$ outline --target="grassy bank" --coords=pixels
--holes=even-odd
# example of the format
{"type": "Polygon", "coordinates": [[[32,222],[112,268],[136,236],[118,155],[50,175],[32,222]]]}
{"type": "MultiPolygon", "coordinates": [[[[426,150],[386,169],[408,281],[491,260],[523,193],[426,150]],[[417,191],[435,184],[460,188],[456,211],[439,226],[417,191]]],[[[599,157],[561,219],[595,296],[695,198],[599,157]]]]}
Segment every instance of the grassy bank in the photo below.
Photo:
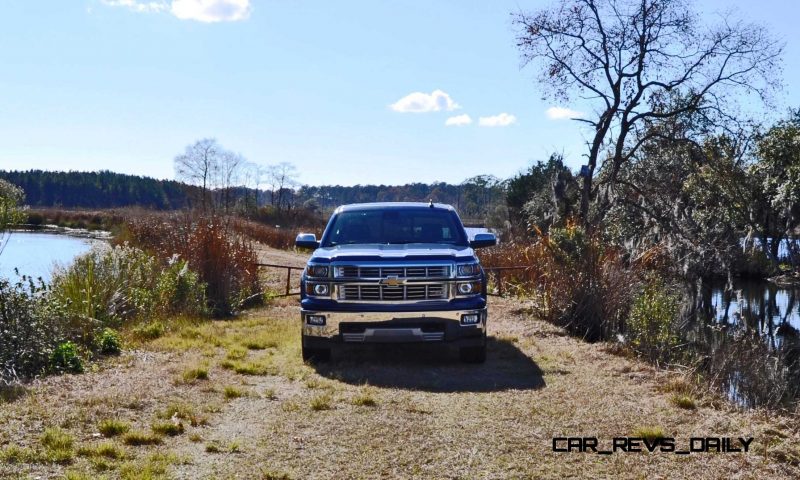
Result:
{"type": "Polygon", "coordinates": [[[603,345],[583,342],[546,322],[534,320],[507,299],[492,302],[488,364],[465,367],[453,352],[423,346],[337,350],[335,363],[315,368],[301,363],[295,303],[289,299],[224,322],[186,318],[168,324],[157,338],[147,339],[128,333],[123,340],[133,348],[101,362],[88,374],[52,377],[30,386],[0,410],[0,475],[63,476],[70,478],[224,478],[236,475],[251,478],[497,478],[632,477],[632,471],[644,477],[717,478],[724,476],[786,478],[799,475],[798,433],[792,419],[764,411],[739,412],[689,379],[648,367],[637,360],[609,354],[603,345]],[[606,441],[621,435],[669,435],[684,443],[692,435],[754,436],[752,451],[747,454],[695,454],[679,459],[669,454],[617,454],[611,457],[577,453],[560,455],[551,451],[552,436],[595,436],[606,441]]]}

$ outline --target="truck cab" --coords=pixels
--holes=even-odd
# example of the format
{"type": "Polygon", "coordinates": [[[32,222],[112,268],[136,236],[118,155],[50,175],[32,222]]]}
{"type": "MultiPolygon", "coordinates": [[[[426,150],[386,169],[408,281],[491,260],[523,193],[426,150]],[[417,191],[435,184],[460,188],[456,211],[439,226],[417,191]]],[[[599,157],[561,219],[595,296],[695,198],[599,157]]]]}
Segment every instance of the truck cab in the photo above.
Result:
{"type": "Polygon", "coordinates": [[[497,244],[493,233],[480,233],[470,240],[454,208],[445,204],[397,202],[343,205],[335,209],[319,241],[313,234],[298,234],[296,247],[314,249],[301,278],[302,355],[305,361],[328,361],[333,345],[345,343],[388,343],[419,342],[457,345],[462,361],[480,363],[485,362],[487,313],[486,276],[473,249],[497,244]]]}

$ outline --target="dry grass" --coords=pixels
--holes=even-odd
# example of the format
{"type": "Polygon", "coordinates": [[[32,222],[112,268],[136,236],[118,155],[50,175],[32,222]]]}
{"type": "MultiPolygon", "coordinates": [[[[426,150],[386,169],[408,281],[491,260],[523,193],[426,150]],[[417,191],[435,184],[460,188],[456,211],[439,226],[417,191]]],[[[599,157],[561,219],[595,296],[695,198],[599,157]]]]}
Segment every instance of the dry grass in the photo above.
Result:
{"type": "Polygon", "coordinates": [[[737,411],[718,402],[716,409],[698,401],[694,412],[671,405],[673,395],[697,396],[690,382],[675,381],[637,361],[605,353],[602,345],[586,343],[565,335],[563,330],[520,313],[518,302],[491,300],[489,358],[485,365],[461,365],[454,353],[427,346],[409,347],[351,348],[336,353],[333,364],[313,368],[301,362],[296,306],[291,302],[279,303],[253,316],[224,321],[171,321],[160,338],[140,344],[137,350],[106,361],[98,372],[75,376],[46,378],[26,395],[0,407],[0,478],[22,476],[90,478],[169,478],[331,478],[594,478],[631,477],[633,471],[639,478],[797,478],[800,474],[796,417],[737,411]],[[556,454],[551,451],[552,436],[596,436],[605,442],[616,436],[675,436],[679,443],[694,435],[754,436],[753,454],[694,455],[678,458],[663,453],[619,455],[607,458],[588,454],[556,454]],[[50,462],[35,422],[61,426],[63,432],[85,442],[64,465],[50,462]],[[102,418],[120,419],[132,428],[117,442],[122,458],[103,454],[90,441],[102,418]],[[206,364],[212,375],[200,384],[173,383],[176,365],[193,366],[206,364]],[[185,434],[174,437],[149,431],[146,419],[158,418],[157,423],[184,423],[185,434]],[[252,363],[262,369],[254,376],[221,367],[224,362],[252,363]],[[251,394],[226,402],[223,398],[226,385],[251,394]],[[248,349],[248,339],[264,340],[265,349],[248,349]]]}

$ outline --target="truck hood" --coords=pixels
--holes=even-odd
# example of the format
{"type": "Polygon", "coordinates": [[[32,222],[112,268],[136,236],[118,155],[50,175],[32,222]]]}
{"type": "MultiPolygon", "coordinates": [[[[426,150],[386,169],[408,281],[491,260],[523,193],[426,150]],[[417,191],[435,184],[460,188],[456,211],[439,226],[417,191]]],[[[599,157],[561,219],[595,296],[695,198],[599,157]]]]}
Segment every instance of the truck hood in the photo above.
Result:
{"type": "Polygon", "coordinates": [[[393,261],[416,260],[430,260],[467,261],[475,258],[474,252],[472,248],[465,246],[434,244],[362,244],[358,245],[343,245],[316,249],[310,261],[328,262],[341,261],[393,261]]]}

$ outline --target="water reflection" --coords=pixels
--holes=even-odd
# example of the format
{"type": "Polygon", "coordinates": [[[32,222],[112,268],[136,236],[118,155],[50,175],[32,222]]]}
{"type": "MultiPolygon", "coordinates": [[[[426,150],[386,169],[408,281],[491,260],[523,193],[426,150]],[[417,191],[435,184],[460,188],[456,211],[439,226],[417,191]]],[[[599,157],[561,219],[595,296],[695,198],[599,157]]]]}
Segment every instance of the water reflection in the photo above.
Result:
{"type": "Polygon", "coordinates": [[[690,290],[685,312],[685,336],[700,361],[701,368],[737,403],[750,407],[784,405],[800,399],[800,287],[780,287],[769,282],[738,280],[728,287],[723,283],[704,283],[690,290]]]}

